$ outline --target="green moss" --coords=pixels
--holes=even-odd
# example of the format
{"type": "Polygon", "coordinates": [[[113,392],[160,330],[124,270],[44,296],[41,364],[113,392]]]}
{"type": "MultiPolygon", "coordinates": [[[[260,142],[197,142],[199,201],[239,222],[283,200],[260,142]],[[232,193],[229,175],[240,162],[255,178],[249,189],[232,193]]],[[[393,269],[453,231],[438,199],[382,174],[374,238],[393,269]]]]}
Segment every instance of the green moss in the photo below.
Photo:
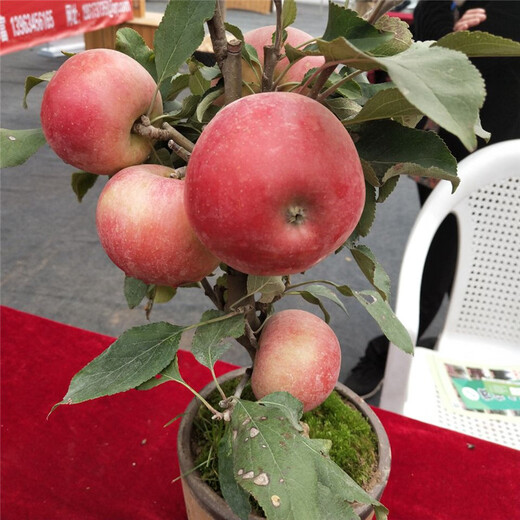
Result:
{"type": "Polygon", "coordinates": [[[369,423],[357,409],[346,404],[337,392],[333,392],[321,406],[303,415],[302,420],[309,425],[309,437],[314,438],[320,438],[332,441],[332,447],[330,451],[330,457],[363,488],[369,483],[377,464],[377,438],[369,423]]]}
{"type": "MultiPolygon", "coordinates": [[[[302,420],[308,424],[310,437],[328,439],[332,441],[332,447],[330,453],[331,458],[359,484],[363,487],[367,485],[376,468],[377,462],[377,439],[368,422],[358,410],[345,403],[339,394],[334,391],[324,403],[315,409],[304,414],[302,420]]],[[[220,440],[224,432],[225,423],[211,419],[211,413],[202,405],[194,422],[192,440],[192,449],[194,454],[195,464],[201,474],[201,478],[219,494],[218,468],[217,453],[220,440]]],[[[224,383],[223,388],[226,395],[233,395],[237,380],[224,383]]],[[[220,399],[220,395],[216,392],[209,397],[208,401],[217,409],[220,399]]],[[[242,395],[242,399],[255,400],[251,387],[247,386],[242,395]]]]}

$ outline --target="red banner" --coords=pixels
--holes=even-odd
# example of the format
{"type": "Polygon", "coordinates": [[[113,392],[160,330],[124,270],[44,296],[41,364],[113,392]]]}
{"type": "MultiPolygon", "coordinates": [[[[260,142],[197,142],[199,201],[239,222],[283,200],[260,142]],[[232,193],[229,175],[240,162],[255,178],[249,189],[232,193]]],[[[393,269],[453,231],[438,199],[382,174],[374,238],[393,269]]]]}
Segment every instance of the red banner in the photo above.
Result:
{"type": "Polygon", "coordinates": [[[3,0],[0,4],[0,55],[20,50],[54,40],[76,35],[125,22],[133,17],[131,0],[3,0]]]}

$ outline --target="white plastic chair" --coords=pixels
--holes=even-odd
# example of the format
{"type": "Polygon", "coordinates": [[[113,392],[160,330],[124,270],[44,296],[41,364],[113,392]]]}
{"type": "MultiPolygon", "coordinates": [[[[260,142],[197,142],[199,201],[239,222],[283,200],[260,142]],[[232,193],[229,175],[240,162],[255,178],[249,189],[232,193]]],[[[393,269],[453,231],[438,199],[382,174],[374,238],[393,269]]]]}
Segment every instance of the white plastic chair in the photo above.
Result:
{"type": "Polygon", "coordinates": [[[456,192],[451,195],[451,185],[444,180],[435,188],[420,211],[407,243],[401,269],[397,293],[396,312],[416,345],[419,322],[419,305],[422,273],[429,246],[438,227],[450,212],[456,216],[459,232],[458,261],[445,324],[434,351],[417,346],[413,357],[404,353],[394,345],[390,345],[380,407],[420,420],[515,448],[520,450],[520,416],[505,419],[494,415],[472,412],[454,411],[453,406],[447,406],[438,385],[440,371],[434,369],[436,359],[449,357],[462,365],[483,363],[493,369],[503,365],[520,367],[520,138],[484,147],[460,162],[458,172],[461,182],[456,192]]]}

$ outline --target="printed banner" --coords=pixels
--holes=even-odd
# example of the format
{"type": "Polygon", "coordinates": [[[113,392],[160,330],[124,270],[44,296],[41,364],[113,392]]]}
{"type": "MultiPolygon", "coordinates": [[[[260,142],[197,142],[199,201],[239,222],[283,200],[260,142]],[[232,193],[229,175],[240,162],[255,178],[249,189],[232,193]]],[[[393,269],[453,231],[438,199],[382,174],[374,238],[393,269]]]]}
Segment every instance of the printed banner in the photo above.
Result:
{"type": "Polygon", "coordinates": [[[58,39],[72,36],[125,22],[133,17],[131,0],[3,0],[0,4],[0,55],[24,49],[58,39]]]}

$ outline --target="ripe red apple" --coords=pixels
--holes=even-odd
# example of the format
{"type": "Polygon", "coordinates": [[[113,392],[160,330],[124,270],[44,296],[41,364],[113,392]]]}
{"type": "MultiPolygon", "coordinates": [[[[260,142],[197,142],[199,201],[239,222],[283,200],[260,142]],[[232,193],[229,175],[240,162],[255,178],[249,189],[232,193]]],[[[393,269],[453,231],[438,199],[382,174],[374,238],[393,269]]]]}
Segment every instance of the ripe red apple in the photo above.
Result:
{"type": "Polygon", "coordinates": [[[259,345],[254,364],[251,382],[252,390],[258,400],[268,394],[279,391],[287,391],[303,403],[305,411],[309,411],[323,402],[333,390],[339,375],[341,363],[341,351],[339,342],[333,330],[322,320],[313,314],[300,310],[284,310],[273,315],[266,323],[260,337],[259,345]]]}
{"type": "MultiPolygon", "coordinates": [[[[44,134],[50,146],[61,159],[75,167],[95,174],[112,174],[127,166],[142,163],[150,153],[151,144],[148,139],[131,132],[134,122],[147,111],[154,98],[156,83],[149,73],[139,63],[123,53],[106,49],[93,49],[72,56],[58,70],[45,89],[41,107],[41,121],[44,134]]],[[[158,92],[151,113],[152,118],[163,113],[161,96],[158,92]]]]}
{"type": "Polygon", "coordinates": [[[361,164],[354,145],[347,131],[335,116],[321,104],[305,96],[283,92],[271,92],[244,97],[223,108],[205,128],[192,153],[187,170],[185,199],[188,216],[195,231],[205,246],[224,262],[237,270],[256,275],[278,275],[298,273],[306,270],[336,250],[348,237],[356,226],[364,207],[365,187],[361,164]]]}
{"type": "MultiPolygon", "coordinates": [[[[324,62],[324,57],[320,56],[308,56],[296,61],[281,80],[281,84],[289,82],[301,82],[306,73],[311,69],[320,67],[324,62]]],[[[263,65],[264,61],[264,46],[273,44],[272,36],[275,31],[276,27],[273,25],[258,28],[244,34],[244,38],[245,42],[253,46],[256,50],[261,64],[263,65]]],[[[293,47],[297,47],[313,39],[314,37],[294,27],[286,27],[287,37],[285,42],[293,47]]],[[[281,75],[289,63],[287,58],[283,57],[278,63],[275,69],[275,80],[281,75]]],[[[254,76],[251,75],[251,67],[248,67],[249,71],[243,67],[243,74],[245,81],[253,81],[254,76]]],[[[284,53],[283,47],[281,52],[284,53]]]]}
{"type": "Polygon", "coordinates": [[[172,169],[163,166],[146,164],[129,167],[122,170],[110,179],[102,191],[97,205],[96,220],[98,234],[102,245],[111,260],[128,275],[139,279],[147,283],[175,287],[183,283],[199,281],[214,270],[220,262],[198,240],[189,223],[185,212],[183,198],[185,181],[171,178],[172,169]]]}

